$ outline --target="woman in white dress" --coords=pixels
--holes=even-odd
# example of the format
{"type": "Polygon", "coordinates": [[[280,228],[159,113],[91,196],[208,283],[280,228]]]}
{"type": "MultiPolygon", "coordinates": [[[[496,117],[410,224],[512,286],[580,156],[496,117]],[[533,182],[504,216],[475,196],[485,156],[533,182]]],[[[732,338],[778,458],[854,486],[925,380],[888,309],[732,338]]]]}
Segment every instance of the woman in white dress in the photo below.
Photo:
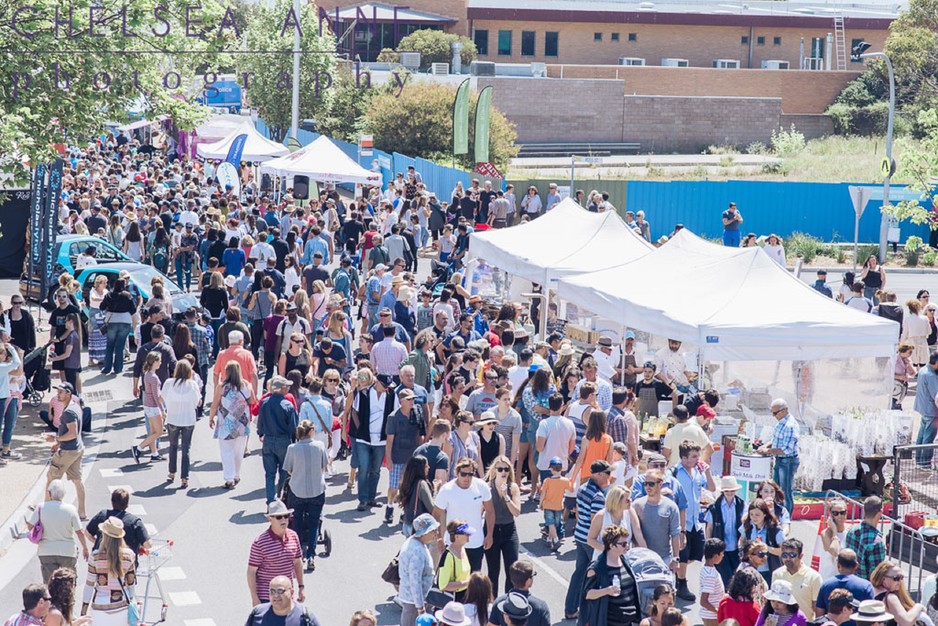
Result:
{"type": "Polygon", "coordinates": [[[773,233],[768,236],[765,247],[763,249],[774,261],[784,268],[786,265],[786,261],[785,252],[781,240],[777,235],[773,233]]]}
{"type": "Polygon", "coordinates": [[[607,528],[614,526],[624,527],[629,533],[630,547],[646,547],[637,515],[630,505],[631,501],[630,491],[622,485],[617,485],[610,488],[606,496],[605,507],[593,515],[587,537],[587,544],[594,548],[593,559],[598,558],[604,550],[602,536],[607,528]]]}
{"type": "Polygon", "coordinates": [[[931,331],[930,322],[921,315],[921,305],[919,300],[911,299],[905,303],[908,309],[904,317],[902,328],[902,340],[907,341],[913,345],[913,352],[911,358],[912,364],[919,368],[923,367],[928,362],[929,354],[927,339],[931,331]]]}

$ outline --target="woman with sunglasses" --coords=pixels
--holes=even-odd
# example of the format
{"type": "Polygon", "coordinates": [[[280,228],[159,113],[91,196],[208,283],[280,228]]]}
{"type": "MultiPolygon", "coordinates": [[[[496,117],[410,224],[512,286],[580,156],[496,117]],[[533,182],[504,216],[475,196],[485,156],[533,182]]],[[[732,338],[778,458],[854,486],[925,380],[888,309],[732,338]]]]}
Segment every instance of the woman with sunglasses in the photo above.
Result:
{"type": "Polygon", "coordinates": [[[329,451],[331,461],[338,457],[342,446],[341,420],[344,413],[347,395],[346,386],[342,381],[338,370],[331,368],[325,371],[323,377],[323,388],[321,393],[322,397],[332,405],[333,427],[333,444],[329,451]]]}
{"type": "Polygon", "coordinates": [[[874,588],[875,599],[884,602],[887,611],[894,616],[896,626],[913,626],[925,611],[925,607],[921,604],[913,601],[904,583],[905,578],[898,563],[894,561],[887,560],[876,567],[870,575],[870,581],[874,588]]]}
{"type": "Polygon", "coordinates": [[[751,541],[760,540],[766,544],[768,553],[767,563],[761,565],[757,568],[767,582],[770,582],[772,573],[781,566],[780,556],[781,552],[780,544],[785,540],[785,536],[779,525],[777,517],[767,502],[760,497],[756,497],[749,505],[747,513],[740,528],[740,546],[747,540],[751,541]]]}
{"type": "Polygon", "coordinates": [[[512,565],[518,560],[520,545],[515,520],[521,513],[520,489],[516,482],[512,465],[507,456],[501,455],[495,458],[485,477],[491,491],[495,515],[492,545],[485,552],[488,576],[492,583],[493,590],[497,590],[502,565],[506,573],[505,584],[505,593],[510,592],[511,584],[508,574],[512,565]]]}
{"type": "Polygon", "coordinates": [[[309,373],[312,360],[312,354],[308,346],[308,339],[304,334],[297,332],[291,333],[289,346],[287,350],[281,354],[278,365],[278,371],[282,376],[286,377],[288,373],[294,370],[298,370],[304,379],[309,373]]]}
{"type": "Polygon", "coordinates": [[[828,503],[829,508],[828,513],[827,526],[821,533],[822,549],[818,571],[824,581],[838,574],[837,559],[840,551],[845,545],[847,526],[847,512],[846,503],[840,499],[831,499],[828,503]]]}
{"type": "Polygon", "coordinates": [[[634,575],[625,557],[630,545],[630,537],[627,529],[621,526],[612,526],[604,531],[602,538],[604,549],[587,569],[579,619],[579,625],[610,624],[638,624],[642,619],[640,599],[634,575]]]}
{"type": "Polygon", "coordinates": [[[645,547],[645,542],[641,530],[640,523],[635,510],[631,508],[631,494],[625,486],[617,485],[609,488],[606,496],[604,508],[593,515],[587,537],[587,544],[594,548],[593,559],[599,558],[604,548],[601,537],[608,528],[618,526],[625,528],[629,534],[629,548],[634,546],[645,547]]]}
{"type": "Polygon", "coordinates": [[[450,458],[450,480],[454,479],[456,475],[456,465],[461,458],[468,458],[474,461],[474,467],[479,478],[483,478],[479,451],[480,445],[478,433],[473,432],[474,417],[467,411],[460,411],[456,414],[454,428],[448,441],[451,447],[450,458]]]}
{"type": "Polygon", "coordinates": [[[763,593],[768,590],[768,584],[760,569],[766,566],[769,554],[767,545],[764,542],[758,541],[747,541],[740,549],[740,561],[737,571],[747,569],[760,577],[760,582],[753,596],[754,600],[761,605],[763,593]]]}
{"type": "Polygon", "coordinates": [[[11,307],[6,316],[9,322],[11,343],[26,354],[32,351],[37,346],[35,321],[31,314],[25,307],[25,299],[20,295],[14,295],[11,300],[11,307]]]}

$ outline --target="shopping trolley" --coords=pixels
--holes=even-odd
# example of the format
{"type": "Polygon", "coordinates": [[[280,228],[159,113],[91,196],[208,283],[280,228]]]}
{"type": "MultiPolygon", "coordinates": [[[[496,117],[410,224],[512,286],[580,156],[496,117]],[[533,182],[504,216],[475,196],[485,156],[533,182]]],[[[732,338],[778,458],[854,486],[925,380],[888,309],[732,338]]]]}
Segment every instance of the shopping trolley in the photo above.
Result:
{"type": "Polygon", "coordinates": [[[140,609],[140,621],[138,626],[152,626],[166,621],[168,605],[159,575],[159,569],[172,558],[173,546],[173,540],[164,540],[152,539],[150,547],[141,549],[138,558],[137,572],[138,584],[141,576],[147,578],[142,597],[138,594],[134,599],[140,609]],[[148,617],[148,608],[152,613],[151,600],[156,600],[159,604],[159,620],[151,621],[148,617]],[[155,582],[158,596],[150,596],[151,585],[155,582]]]}

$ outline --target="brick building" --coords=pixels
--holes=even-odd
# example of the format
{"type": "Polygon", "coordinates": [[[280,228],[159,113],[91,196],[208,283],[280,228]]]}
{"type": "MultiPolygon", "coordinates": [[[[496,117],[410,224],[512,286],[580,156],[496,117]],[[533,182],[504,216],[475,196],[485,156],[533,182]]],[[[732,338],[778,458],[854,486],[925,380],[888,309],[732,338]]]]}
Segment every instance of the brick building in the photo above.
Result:
{"type": "Polygon", "coordinates": [[[699,2],[598,0],[378,0],[368,3],[363,0],[319,0],[318,5],[331,15],[340,10],[340,23],[347,28],[358,18],[355,36],[345,38],[350,52],[365,60],[373,60],[382,47],[394,47],[398,39],[417,28],[438,28],[472,37],[478,47],[480,60],[517,63],[540,62],[559,64],[619,64],[624,57],[646,65],[662,65],[662,59],[673,59],[693,67],[714,67],[715,62],[742,68],[761,68],[764,62],[783,61],[791,68],[824,69],[829,61],[831,69],[850,69],[849,53],[841,53],[838,65],[833,48],[841,31],[845,50],[864,39],[880,50],[901,4],[861,0],[854,2],[795,0],[736,0],[699,2]],[[828,33],[832,34],[833,46],[829,43],[828,33]]]}

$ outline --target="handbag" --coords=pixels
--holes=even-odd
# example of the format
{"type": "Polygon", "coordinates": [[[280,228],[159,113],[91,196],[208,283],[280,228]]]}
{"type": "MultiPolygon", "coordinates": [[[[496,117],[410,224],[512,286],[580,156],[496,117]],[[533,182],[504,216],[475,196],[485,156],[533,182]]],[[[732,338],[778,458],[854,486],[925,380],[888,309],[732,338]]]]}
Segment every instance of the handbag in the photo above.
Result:
{"type": "Polygon", "coordinates": [[[327,434],[327,439],[328,443],[327,448],[331,449],[333,442],[333,438],[331,428],[327,427],[321,415],[319,413],[314,403],[310,402],[310,406],[311,406],[323,431],[327,434]]]}
{"type": "Polygon", "coordinates": [[[397,587],[400,585],[401,580],[399,570],[399,552],[389,563],[384,570],[381,575],[382,580],[397,587]]]}
{"type": "Polygon", "coordinates": [[[142,617],[140,608],[138,604],[132,601],[127,592],[122,580],[118,576],[118,581],[125,599],[128,601],[128,626],[137,626],[141,623],[142,617]]]}
{"type": "Polygon", "coordinates": [[[100,334],[105,335],[107,334],[108,326],[111,315],[110,312],[108,312],[103,322],[98,329],[100,334]]]}
{"type": "Polygon", "coordinates": [[[39,544],[43,537],[43,526],[41,520],[41,506],[37,509],[38,517],[37,523],[29,530],[28,539],[32,544],[39,544]]]}
{"type": "MultiPolygon", "coordinates": [[[[446,549],[443,554],[438,565],[437,577],[427,594],[426,601],[426,605],[438,609],[443,609],[447,603],[455,600],[455,593],[442,591],[439,586],[439,571],[451,555],[455,561],[455,555],[452,554],[449,549],[446,549]]],[[[455,562],[454,564],[454,572],[455,570],[455,562]]]]}

